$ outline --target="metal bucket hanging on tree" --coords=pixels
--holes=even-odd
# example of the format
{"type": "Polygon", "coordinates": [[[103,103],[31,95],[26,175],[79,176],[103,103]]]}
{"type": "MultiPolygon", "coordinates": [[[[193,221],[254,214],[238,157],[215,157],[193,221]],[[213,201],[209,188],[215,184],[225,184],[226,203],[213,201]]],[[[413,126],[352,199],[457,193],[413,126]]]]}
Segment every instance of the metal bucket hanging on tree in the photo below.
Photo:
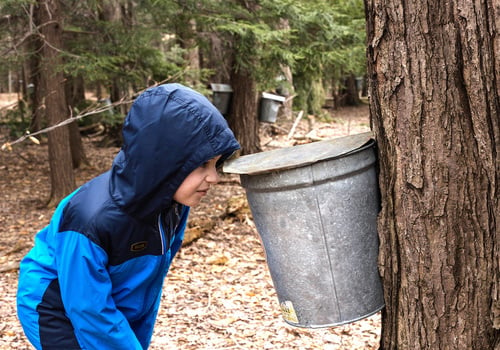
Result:
{"type": "Polygon", "coordinates": [[[339,325],[355,321],[370,316],[384,307],[382,288],[377,264],[378,250],[378,239],[376,221],[380,206],[376,167],[375,143],[370,132],[356,135],[248,155],[226,162],[224,172],[240,174],[242,184],[245,190],[255,223],[265,251],[267,264],[277,293],[284,321],[294,326],[315,328],[339,325]]]}

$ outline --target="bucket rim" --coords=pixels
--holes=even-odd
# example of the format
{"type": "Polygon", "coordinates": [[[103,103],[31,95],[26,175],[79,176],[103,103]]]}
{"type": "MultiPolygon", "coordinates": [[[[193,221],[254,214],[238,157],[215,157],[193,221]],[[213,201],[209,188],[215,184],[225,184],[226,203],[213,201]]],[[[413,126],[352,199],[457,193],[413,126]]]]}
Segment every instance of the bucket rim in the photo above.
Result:
{"type": "Polygon", "coordinates": [[[227,173],[233,173],[243,175],[255,175],[292,169],[310,165],[316,162],[344,157],[374,146],[375,142],[372,131],[341,137],[305,144],[251,154],[232,159],[225,162],[222,170],[227,173]]]}
{"type": "Polygon", "coordinates": [[[286,99],[286,97],[279,95],[263,92],[262,94],[262,98],[265,99],[271,100],[283,103],[286,99]]]}
{"type": "Polygon", "coordinates": [[[214,93],[219,93],[221,92],[225,93],[229,93],[233,92],[232,86],[228,84],[218,83],[211,83],[210,85],[211,89],[214,93]]]}

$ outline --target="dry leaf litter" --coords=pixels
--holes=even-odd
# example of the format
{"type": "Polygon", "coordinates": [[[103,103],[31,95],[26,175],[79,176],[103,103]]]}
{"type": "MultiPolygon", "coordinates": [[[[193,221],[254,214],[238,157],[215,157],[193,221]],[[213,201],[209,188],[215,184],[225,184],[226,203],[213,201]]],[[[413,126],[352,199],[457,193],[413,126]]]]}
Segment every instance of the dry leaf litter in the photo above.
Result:
{"type": "MultiPolygon", "coordinates": [[[[165,283],[161,306],[150,349],[322,349],[326,350],[355,349],[377,349],[380,337],[380,313],[347,325],[328,328],[312,329],[293,327],[282,320],[277,298],[265,260],[264,254],[238,175],[222,174],[220,184],[213,188],[200,206],[193,209],[184,245],[174,261],[165,283]]],[[[0,349],[33,349],[25,338],[16,316],[15,301],[19,262],[32,246],[35,233],[49,222],[53,210],[44,207],[50,188],[46,140],[39,145],[26,142],[13,148],[11,152],[0,151],[0,349]]],[[[367,106],[346,108],[332,112],[333,120],[327,123],[316,121],[311,117],[304,117],[289,138],[293,120],[279,121],[275,124],[261,124],[261,141],[263,150],[285,147],[320,139],[347,135],[369,130],[367,106]]],[[[76,172],[78,185],[108,169],[118,148],[96,148],[94,138],[85,138],[84,145],[91,164],[76,172]]],[[[5,127],[0,132],[0,143],[8,142],[10,135],[5,127]]]]}

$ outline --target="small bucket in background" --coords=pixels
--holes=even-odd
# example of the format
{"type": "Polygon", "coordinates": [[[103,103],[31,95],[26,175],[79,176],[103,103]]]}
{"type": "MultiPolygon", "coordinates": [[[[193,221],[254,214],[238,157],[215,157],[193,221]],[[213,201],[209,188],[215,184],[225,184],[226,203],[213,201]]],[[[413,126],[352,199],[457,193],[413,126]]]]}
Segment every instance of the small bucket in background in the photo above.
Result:
{"type": "Polygon", "coordinates": [[[285,97],[268,93],[263,93],[260,102],[260,107],[259,120],[262,122],[274,123],[276,121],[280,106],[281,106],[286,99],[285,97]]]}
{"type": "Polygon", "coordinates": [[[215,84],[210,84],[212,92],[212,102],[222,115],[226,116],[228,112],[231,105],[231,100],[233,91],[231,86],[227,84],[215,84]]]}

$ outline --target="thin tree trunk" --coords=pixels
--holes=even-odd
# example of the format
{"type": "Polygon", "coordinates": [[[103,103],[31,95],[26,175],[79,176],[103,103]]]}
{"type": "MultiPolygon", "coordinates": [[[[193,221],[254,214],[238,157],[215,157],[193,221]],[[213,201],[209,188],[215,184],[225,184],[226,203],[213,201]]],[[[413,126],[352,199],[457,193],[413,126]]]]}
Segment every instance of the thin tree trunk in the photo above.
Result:
{"type": "MultiPolygon", "coordinates": [[[[255,67],[254,53],[253,49],[241,51],[241,49],[233,50],[230,81],[233,89],[232,102],[229,115],[227,116],[228,122],[241,146],[240,154],[244,155],[259,152],[260,150],[259,123],[257,112],[258,100],[257,85],[251,70],[255,67]]],[[[250,39],[240,36],[235,36],[232,43],[234,48],[243,47],[251,47],[255,42],[250,39]]],[[[258,5],[257,1],[240,1],[240,5],[251,13],[255,12],[258,5]]]]}
{"type": "MultiPolygon", "coordinates": [[[[88,165],[89,162],[86,156],[77,120],[68,125],[70,137],[70,143],[73,168],[78,168],[83,164],[88,165]]],[[[82,103],[85,99],[84,82],[82,77],[67,77],[65,87],[66,105],[72,109],[82,103]]]]}
{"type": "Polygon", "coordinates": [[[189,73],[186,78],[186,79],[192,86],[198,83],[200,79],[200,57],[198,45],[196,41],[197,29],[197,25],[195,20],[191,18],[191,14],[186,14],[180,15],[179,19],[181,24],[177,26],[176,34],[178,39],[179,45],[186,50],[185,57],[184,58],[189,69],[189,73]]]}
{"type": "Polygon", "coordinates": [[[241,146],[241,153],[242,155],[260,152],[259,123],[257,116],[257,93],[255,81],[250,72],[243,69],[239,69],[232,72],[231,83],[233,89],[232,102],[230,112],[227,118],[228,122],[241,146]]]}
{"type": "Polygon", "coordinates": [[[404,2],[387,0],[366,0],[371,114],[380,154],[380,185],[382,196],[382,209],[379,219],[380,251],[380,271],[383,279],[386,307],[383,313],[381,349],[434,349],[498,349],[500,337],[499,255],[500,251],[500,229],[498,192],[500,151],[500,130],[499,65],[494,51],[499,49],[498,28],[499,8],[496,0],[474,1],[467,0],[430,2],[421,0],[404,2]]]}
{"type": "MultiPolygon", "coordinates": [[[[39,23],[46,25],[41,26],[40,33],[43,39],[40,52],[41,58],[40,85],[42,83],[45,94],[44,104],[45,108],[45,114],[49,125],[54,125],[68,117],[64,88],[64,77],[60,69],[62,62],[58,49],[62,47],[62,34],[60,10],[58,0],[39,0],[37,7],[39,23]]],[[[72,166],[68,128],[64,126],[53,130],[48,135],[49,157],[51,181],[51,193],[48,205],[52,207],[75,188],[75,181],[72,166]]]]}
{"type": "Polygon", "coordinates": [[[352,73],[349,76],[345,78],[345,104],[348,106],[356,106],[360,104],[359,92],[357,88],[356,83],[355,77],[352,73]]]}
{"type": "MultiPolygon", "coordinates": [[[[279,110],[279,116],[288,119],[293,119],[293,96],[295,92],[293,84],[293,76],[292,69],[288,66],[281,65],[281,69],[284,79],[281,83],[283,85],[279,88],[283,91],[280,92],[287,98],[279,110]]],[[[278,29],[283,30],[281,29],[290,30],[289,19],[280,19],[278,29]]]]}
{"type": "Polygon", "coordinates": [[[290,67],[286,66],[282,66],[281,70],[285,79],[283,83],[283,88],[281,92],[287,99],[283,103],[282,107],[279,110],[279,116],[289,120],[293,118],[293,97],[294,93],[293,82],[293,75],[290,67]]]}
{"type": "Polygon", "coordinates": [[[71,154],[73,168],[75,169],[79,168],[83,165],[89,165],[88,159],[86,156],[79,128],[78,122],[74,121],[68,125],[71,154]]]}
{"type": "Polygon", "coordinates": [[[33,85],[33,91],[30,100],[31,114],[31,120],[29,130],[32,132],[42,129],[43,122],[45,114],[44,97],[45,96],[44,87],[41,81],[41,60],[40,53],[38,53],[38,48],[42,47],[43,41],[37,36],[33,36],[27,41],[28,51],[30,52],[28,64],[31,68],[31,77],[30,81],[33,85]]]}
{"type": "MultiPolygon", "coordinates": [[[[113,23],[120,23],[125,27],[131,26],[133,22],[133,3],[128,1],[114,0],[103,0],[100,9],[99,18],[105,21],[113,23]]],[[[120,77],[116,76],[111,79],[112,80],[109,93],[112,102],[116,102],[118,101],[128,94],[129,83],[121,81],[120,77]]],[[[126,115],[127,111],[127,105],[121,104],[117,107],[122,115],[126,115]]],[[[125,70],[131,69],[131,67],[121,67],[125,70]]]]}
{"type": "Polygon", "coordinates": [[[205,39],[208,43],[209,47],[207,50],[200,50],[200,56],[201,68],[204,68],[212,70],[212,74],[210,77],[210,82],[217,83],[229,83],[231,74],[231,54],[232,50],[231,46],[230,39],[216,34],[217,33],[207,33],[205,39]]]}

